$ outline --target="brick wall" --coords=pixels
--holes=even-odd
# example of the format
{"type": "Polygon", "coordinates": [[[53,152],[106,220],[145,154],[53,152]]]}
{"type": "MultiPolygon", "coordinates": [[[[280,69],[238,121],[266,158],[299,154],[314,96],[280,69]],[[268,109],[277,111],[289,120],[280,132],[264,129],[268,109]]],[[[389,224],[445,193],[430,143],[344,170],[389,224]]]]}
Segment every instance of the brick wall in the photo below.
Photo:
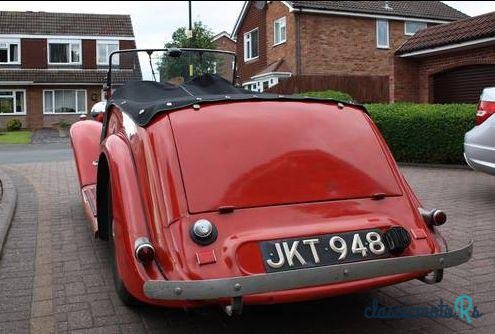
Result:
{"type": "Polygon", "coordinates": [[[36,68],[40,69],[47,68],[47,39],[21,39],[21,67],[27,69],[36,68]]]}
{"type": "Polygon", "coordinates": [[[450,52],[417,58],[404,58],[396,57],[394,61],[394,66],[393,91],[394,101],[405,101],[425,103],[431,103],[433,100],[433,76],[438,73],[457,67],[481,64],[495,64],[495,45],[487,46],[469,49],[450,52]]]}
{"type": "Polygon", "coordinates": [[[419,98],[418,65],[417,61],[413,59],[406,59],[395,57],[393,64],[393,74],[390,79],[390,102],[417,102],[419,98]]]}
{"type": "Polygon", "coordinates": [[[222,36],[214,41],[214,42],[216,49],[220,50],[236,52],[236,43],[231,39],[225,36],[222,36]]]}
{"type": "Polygon", "coordinates": [[[267,53],[267,64],[270,64],[282,58],[283,58],[293,74],[296,74],[296,28],[295,15],[289,12],[288,8],[279,1],[273,1],[267,6],[266,15],[266,37],[267,45],[266,49],[267,53]],[[286,30],[287,42],[278,45],[274,45],[274,21],[285,16],[286,18],[286,30]]]}
{"type": "Polygon", "coordinates": [[[250,77],[265,68],[267,64],[266,55],[266,9],[260,10],[250,3],[247,10],[246,16],[238,31],[236,52],[239,63],[239,69],[238,73],[241,82],[248,81],[250,77]],[[249,32],[255,28],[259,28],[259,58],[245,62],[244,61],[244,33],[249,32]]]}
{"type": "Polygon", "coordinates": [[[82,40],[82,60],[83,68],[86,69],[92,69],[96,68],[96,41],[94,40],[82,40]]]}
{"type": "MultiPolygon", "coordinates": [[[[120,54],[120,63],[119,67],[122,68],[133,69],[134,65],[134,59],[137,55],[134,53],[130,53],[126,54],[120,54]]],[[[121,40],[119,43],[119,48],[120,50],[125,49],[135,49],[136,47],[135,41],[131,40],[121,40]]]]}
{"type": "Polygon", "coordinates": [[[367,75],[392,75],[393,52],[408,38],[404,34],[404,22],[389,20],[390,42],[390,49],[380,49],[376,47],[376,19],[326,15],[311,15],[307,14],[301,16],[301,71],[305,75],[340,74],[367,75]]]}

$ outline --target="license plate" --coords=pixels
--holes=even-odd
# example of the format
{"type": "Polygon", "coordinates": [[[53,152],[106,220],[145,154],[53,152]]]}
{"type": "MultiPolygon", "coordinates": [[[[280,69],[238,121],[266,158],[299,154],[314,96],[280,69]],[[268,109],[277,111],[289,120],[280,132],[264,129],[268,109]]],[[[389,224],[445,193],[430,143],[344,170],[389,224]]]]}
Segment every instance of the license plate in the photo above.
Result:
{"type": "Polygon", "coordinates": [[[386,247],[382,240],[381,230],[375,229],[371,229],[335,234],[329,234],[309,237],[267,241],[260,243],[264,264],[266,272],[276,272],[297,269],[315,267],[380,258],[388,256],[388,252],[386,247]]]}

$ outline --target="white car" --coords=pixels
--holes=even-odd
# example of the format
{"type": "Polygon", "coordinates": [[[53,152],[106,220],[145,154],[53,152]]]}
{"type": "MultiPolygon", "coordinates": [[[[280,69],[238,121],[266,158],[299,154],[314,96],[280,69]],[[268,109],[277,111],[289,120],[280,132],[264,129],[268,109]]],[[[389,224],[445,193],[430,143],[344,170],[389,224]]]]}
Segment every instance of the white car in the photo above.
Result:
{"type": "Polygon", "coordinates": [[[495,91],[495,87],[491,87],[484,89],[481,95],[476,116],[476,126],[471,130],[465,134],[464,147],[464,156],[467,163],[472,169],[495,175],[495,91]]]}

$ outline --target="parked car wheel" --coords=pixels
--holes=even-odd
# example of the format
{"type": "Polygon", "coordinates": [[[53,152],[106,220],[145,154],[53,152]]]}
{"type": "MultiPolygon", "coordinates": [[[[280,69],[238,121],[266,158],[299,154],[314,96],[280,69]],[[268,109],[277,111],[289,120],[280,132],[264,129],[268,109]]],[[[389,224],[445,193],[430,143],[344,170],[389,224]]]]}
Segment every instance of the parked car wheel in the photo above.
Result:
{"type": "Polygon", "coordinates": [[[110,241],[111,255],[111,263],[114,280],[114,283],[117,294],[121,300],[125,305],[131,306],[135,306],[142,305],[142,303],[130,294],[119,275],[115,256],[116,252],[113,232],[113,228],[114,220],[113,222],[112,203],[112,193],[111,189],[110,180],[108,180],[108,186],[105,195],[106,196],[105,201],[107,205],[107,209],[106,211],[108,215],[107,219],[108,225],[108,240],[110,241]]]}

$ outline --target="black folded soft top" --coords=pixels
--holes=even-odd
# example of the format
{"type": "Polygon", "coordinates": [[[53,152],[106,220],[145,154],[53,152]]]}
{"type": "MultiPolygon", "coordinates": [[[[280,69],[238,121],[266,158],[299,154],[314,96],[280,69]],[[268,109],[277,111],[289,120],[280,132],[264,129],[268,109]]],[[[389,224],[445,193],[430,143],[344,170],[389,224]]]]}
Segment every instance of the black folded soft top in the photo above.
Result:
{"type": "MultiPolygon", "coordinates": [[[[130,81],[115,90],[109,103],[116,105],[132,118],[134,122],[140,126],[146,126],[158,113],[171,111],[196,104],[212,102],[226,101],[263,100],[307,100],[340,102],[334,100],[304,97],[291,95],[287,96],[276,94],[272,94],[256,93],[234,86],[226,80],[216,75],[207,74],[180,85],[166,84],[153,81],[130,81]]],[[[359,108],[366,112],[365,108],[360,105],[349,103],[344,103],[359,107],[359,108]]]]}

